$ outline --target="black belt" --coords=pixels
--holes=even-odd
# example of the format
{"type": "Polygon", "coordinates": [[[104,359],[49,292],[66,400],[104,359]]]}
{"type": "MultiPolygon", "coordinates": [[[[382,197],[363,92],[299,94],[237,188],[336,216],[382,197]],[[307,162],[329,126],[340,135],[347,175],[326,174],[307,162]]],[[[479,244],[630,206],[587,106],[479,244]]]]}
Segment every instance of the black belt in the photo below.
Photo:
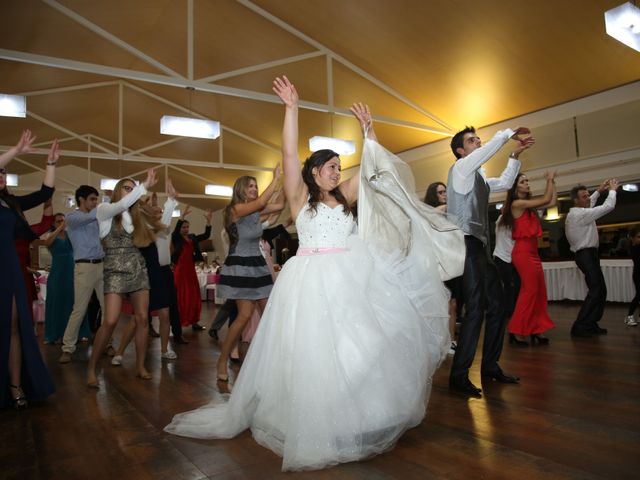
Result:
{"type": "Polygon", "coordinates": [[[74,261],[76,262],[74,263],[85,263],[98,264],[103,262],[103,259],[79,259],[74,261]]]}

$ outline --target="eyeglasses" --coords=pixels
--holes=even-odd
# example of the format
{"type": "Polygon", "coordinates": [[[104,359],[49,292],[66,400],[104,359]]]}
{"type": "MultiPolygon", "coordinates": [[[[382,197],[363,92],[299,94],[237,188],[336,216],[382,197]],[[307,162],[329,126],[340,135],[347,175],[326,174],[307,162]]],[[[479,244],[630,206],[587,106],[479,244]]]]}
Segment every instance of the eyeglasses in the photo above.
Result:
{"type": "Polygon", "coordinates": [[[122,188],[128,193],[132,191],[133,189],[134,188],[128,185],[124,185],[122,188]]]}

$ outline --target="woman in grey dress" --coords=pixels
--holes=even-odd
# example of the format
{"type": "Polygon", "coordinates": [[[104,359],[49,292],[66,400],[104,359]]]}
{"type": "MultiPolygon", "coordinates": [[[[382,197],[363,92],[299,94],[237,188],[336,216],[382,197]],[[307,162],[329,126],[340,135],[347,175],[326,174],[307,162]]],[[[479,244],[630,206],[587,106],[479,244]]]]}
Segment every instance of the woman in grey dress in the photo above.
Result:
{"type": "Polygon", "coordinates": [[[149,281],[145,262],[138,248],[143,247],[154,241],[156,232],[163,227],[154,216],[144,210],[142,202],[137,202],[157,180],[156,170],[152,169],[148,171],[146,180],[136,186],[134,180],[127,178],[120,180],[114,188],[111,203],[100,204],[97,208],[96,215],[105,251],[104,266],[104,278],[105,310],[102,324],[96,334],[87,374],[87,385],[91,388],[99,388],[96,373],[97,363],[105,349],[118,321],[124,296],[128,295],[134,310],[134,316],[136,324],[136,343],[137,376],[143,379],[152,378],[144,366],[146,352],[148,331],[147,314],[149,299],[149,281]]]}
{"type": "Polygon", "coordinates": [[[222,268],[218,289],[221,297],[236,300],[238,315],[222,344],[220,356],[217,363],[217,372],[218,386],[221,391],[228,391],[228,376],[227,359],[256,308],[262,313],[273,284],[270,272],[258,246],[262,233],[262,217],[283,209],[285,204],[275,203],[268,203],[274,192],[281,173],[278,165],[274,170],[273,180],[259,197],[257,183],[254,177],[244,176],[237,179],[234,185],[232,199],[224,211],[224,223],[230,242],[229,253],[222,268]]]}

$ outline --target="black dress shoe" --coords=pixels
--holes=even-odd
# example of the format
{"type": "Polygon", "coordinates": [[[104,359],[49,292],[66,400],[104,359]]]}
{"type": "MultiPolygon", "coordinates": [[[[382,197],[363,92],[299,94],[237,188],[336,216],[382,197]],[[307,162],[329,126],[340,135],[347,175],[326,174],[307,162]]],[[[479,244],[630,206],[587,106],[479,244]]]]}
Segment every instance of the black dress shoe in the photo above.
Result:
{"type": "Polygon", "coordinates": [[[181,337],[175,338],[175,336],[173,340],[174,344],[181,344],[185,345],[189,343],[187,340],[181,337]]]}
{"type": "Polygon", "coordinates": [[[197,324],[193,324],[191,327],[193,331],[200,331],[205,330],[205,327],[202,326],[196,323],[197,324]]]}
{"type": "Polygon", "coordinates": [[[208,332],[209,336],[214,339],[217,340],[219,340],[218,333],[216,329],[210,329],[208,332]]]}
{"type": "Polygon", "coordinates": [[[462,394],[466,396],[481,398],[481,389],[477,388],[467,377],[461,380],[450,378],[449,383],[449,389],[454,392],[462,394]]]}
{"type": "Polygon", "coordinates": [[[509,343],[510,345],[514,345],[518,347],[528,347],[529,343],[525,341],[521,340],[519,340],[514,334],[510,333],[509,333],[509,343]]]}
{"type": "Polygon", "coordinates": [[[533,334],[530,336],[531,340],[531,345],[535,345],[536,343],[539,345],[549,345],[550,341],[548,337],[545,337],[539,334],[533,334]]]}
{"type": "Polygon", "coordinates": [[[595,333],[589,330],[582,329],[582,328],[578,329],[572,328],[571,331],[571,336],[573,337],[584,338],[588,338],[592,337],[596,334],[595,333]]]}
{"type": "Polygon", "coordinates": [[[519,377],[509,375],[499,370],[498,372],[486,374],[484,372],[482,375],[483,380],[494,380],[501,383],[510,384],[516,384],[520,381],[519,377]]]}
{"type": "Polygon", "coordinates": [[[598,335],[606,335],[608,332],[608,330],[604,328],[602,328],[596,325],[591,329],[590,330],[593,334],[598,335]]]}

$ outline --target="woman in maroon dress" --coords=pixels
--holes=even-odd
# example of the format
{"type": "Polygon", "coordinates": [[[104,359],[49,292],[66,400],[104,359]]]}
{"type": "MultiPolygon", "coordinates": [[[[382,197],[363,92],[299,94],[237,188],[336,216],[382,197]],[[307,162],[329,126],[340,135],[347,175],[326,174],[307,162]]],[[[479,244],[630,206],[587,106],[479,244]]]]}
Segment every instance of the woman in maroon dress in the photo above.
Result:
{"type": "Polygon", "coordinates": [[[524,343],[527,336],[531,336],[531,344],[549,344],[549,339],[541,334],[555,327],[547,312],[547,297],[543,271],[537,248],[538,238],[543,235],[536,209],[551,207],[556,204],[555,172],[545,172],[546,186],[545,195],[531,199],[530,188],[528,178],[522,172],[518,175],[514,184],[508,193],[500,226],[511,228],[515,242],[512,254],[512,261],[521,279],[521,286],[514,312],[508,326],[509,334],[519,343],[524,343]]]}
{"type": "Polygon", "coordinates": [[[211,234],[211,227],[212,211],[205,213],[206,223],[205,233],[199,235],[189,234],[189,222],[185,220],[191,208],[187,205],[172,234],[172,261],[175,265],[174,272],[174,278],[178,302],[178,308],[182,326],[191,326],[194,331],[205,329],[199,323],[201,311],[201,301],[200,288],[195,268],[195,262],[204,261],[199,246],[199,242],[208,239],[211,234]]]}

